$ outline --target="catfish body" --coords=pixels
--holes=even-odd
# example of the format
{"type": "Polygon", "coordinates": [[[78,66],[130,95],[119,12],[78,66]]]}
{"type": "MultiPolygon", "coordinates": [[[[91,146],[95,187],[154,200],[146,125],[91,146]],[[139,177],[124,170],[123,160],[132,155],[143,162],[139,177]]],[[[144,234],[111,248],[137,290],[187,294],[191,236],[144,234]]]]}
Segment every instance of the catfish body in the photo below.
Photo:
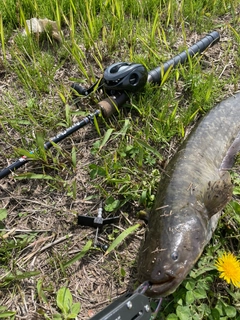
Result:
{"type": "Polygon", "coordinates": [[[152,297],[163,297],[173,292],[184,279],[200,256],[205,246],[211,238],[212,234],[215,229],[222,210],[232,196],[232,186],[229,172],[227,170],[233,165],[235,156],[240,149],[240,94],[238,93],[215,106],[198,124],[171,160],[159,184],[154,205],[150,213],[145,238],[139,253],[138,266],[138,277],[140,282],[148,281],[152,284],[146,294],[152,297]]]}

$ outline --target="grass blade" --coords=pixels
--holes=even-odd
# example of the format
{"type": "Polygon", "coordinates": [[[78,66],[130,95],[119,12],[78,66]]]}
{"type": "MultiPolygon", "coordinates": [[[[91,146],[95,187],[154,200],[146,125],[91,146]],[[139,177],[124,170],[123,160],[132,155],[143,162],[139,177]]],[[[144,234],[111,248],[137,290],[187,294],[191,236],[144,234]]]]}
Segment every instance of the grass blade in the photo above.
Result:
{"type": "Polygon", "coordinates": [[[79,260],[83,257],[85,256],[85,255],[90,249],[92,245],[92,241],[90,239],[86,244],[81,251],[81,252],[76,255],[71,259],[64,264],[63,263],[63,268],[65,269],[71,265],[72,264],[79,260]]]}
{"type": "Polygon", "coordinates": [[[114,130],[115,129],[109,128],[111,129],[108,129],[104,136],[104,137],[99,148],[99,151],[102,149],[109,139],[111,135],[114,130]]]}
{"type": "Polygon", "coordinates": [[[4,59],[6,59],[6,55],[5,44],[4,34],[3,23],[2,15],[0,12],[0,33],[2,48],[3,55],[4,59]]]}
{"type": "Polygon", "coordinates": [[[135,224],[137,225],[131,226],[125,230],[114,240],[105,253],[105,255],[109,254],[112,251],[119,245],[122,243],[125,238],[136,231],[140,226],[140,224],[135,224]]]}
{"type": "Polygon", "coordinates": [[[57,179],[51,176],[42,174],[26,173],[23,174],[16,176],[15,175],[15,179],[21,180],[26,179],[37,179],[48,180],[52,180],[56,181],[57,179]]]}
{"type": "Polygon", "coordinates": [[[152,147],[144,141],[138,138],[136,140],[137,143],[149,151],[153,154],[160,159],[162,159],[162,155],[154,148],[152,147]]]}

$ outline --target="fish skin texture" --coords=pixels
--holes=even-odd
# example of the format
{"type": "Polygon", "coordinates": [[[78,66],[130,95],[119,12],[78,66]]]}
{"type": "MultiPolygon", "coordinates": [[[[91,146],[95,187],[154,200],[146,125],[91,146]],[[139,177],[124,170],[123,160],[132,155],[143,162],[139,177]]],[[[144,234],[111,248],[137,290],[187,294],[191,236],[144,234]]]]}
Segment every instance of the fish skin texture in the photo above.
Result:
{"type": "Polygon", "coordinates": [[[222,210],[231,198],[232,194],[232,186],[229,172],[227,170],[233,165],[235,156],[240,151],[240,92],[221,102],[211,109],[199,122],[170,161],[160,181],[152,210],[149,215],[149,219],[144,241],[140,249],[137,265],[138,271],[138,278],[140,282],[148,281],[152,284],[146,293],[149,297],[164,297],[175,291],[180,284],[185,278],[201,255],[204,248],[211,238],[216,227],[222,210]]]}

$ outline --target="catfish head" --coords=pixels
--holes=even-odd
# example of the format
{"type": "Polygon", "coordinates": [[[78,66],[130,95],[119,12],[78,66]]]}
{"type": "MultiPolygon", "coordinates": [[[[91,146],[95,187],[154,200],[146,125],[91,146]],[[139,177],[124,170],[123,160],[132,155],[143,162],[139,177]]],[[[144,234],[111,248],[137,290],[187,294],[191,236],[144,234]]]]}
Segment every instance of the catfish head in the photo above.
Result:
{"type": "Polygon", "coordinates": [[[202,252],[206,243],[208,228],[205,227],[205,222],[199,214],[196,215],[195,209],[188,208],[186,213],[186,209],[180,210],[179,214],[172,214],[164,219],[162,223],[151,223],[146,233],[145,240],[140,250],[138,262],[138,273],[140,282],[149,281],[151,285],[145,294],[152,298],[163,297],[173,292],[185,278],[190,271],[202,252]]]}
{"type": "Polygon", "coordinates": [[[199,192],[192,191],[188,196],[187,200],[183,201],[183,195],[182,199],[175,190],[177,201],[171,199],[175,199],[170,192],[164,203],[169,205],[159,206],[163,202],[156,202],[155,206],[150,214],[147,233],[139,254],[138,267],[139,278],[140,282],[149,281],[151,285],[146,294],[152,297],[163,297],[173,292],[185,278],[201,255],[205,246],[211,238],[213,232],[216,228],[222,209],[230,199],[232,194],[232,186],[229,172],[219,172],[219,179],[208,182],[203,190],[199,192]]]}

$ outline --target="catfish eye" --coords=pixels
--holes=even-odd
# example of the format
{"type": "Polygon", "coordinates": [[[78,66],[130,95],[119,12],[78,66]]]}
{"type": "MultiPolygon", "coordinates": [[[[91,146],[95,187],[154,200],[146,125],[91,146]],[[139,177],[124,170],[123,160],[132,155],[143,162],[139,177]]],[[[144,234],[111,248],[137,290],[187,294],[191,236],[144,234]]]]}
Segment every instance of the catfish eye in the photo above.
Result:
{"type": "Polygon", "coordinates": [[[171,254],[171,257],[173,260],[177,260],[178,258],[178,253],[176,251],[171,254]]]}

